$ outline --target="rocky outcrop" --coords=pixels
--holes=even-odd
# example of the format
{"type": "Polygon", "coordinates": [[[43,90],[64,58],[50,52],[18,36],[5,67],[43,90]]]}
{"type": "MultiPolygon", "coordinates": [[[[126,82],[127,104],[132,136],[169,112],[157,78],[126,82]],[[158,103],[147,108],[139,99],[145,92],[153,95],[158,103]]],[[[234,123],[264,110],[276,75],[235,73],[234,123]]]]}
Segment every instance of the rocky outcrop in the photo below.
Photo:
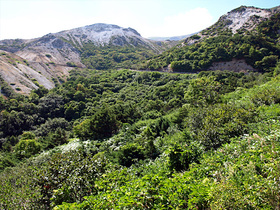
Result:
{"type": "Polygon", "coordinates": [[[238,30],[243,29],[249,31],[253,30],[258,24],[271,16],[272,14],[271,10],[263,9],[252,7],[246,7],[242,6],[229,12],[225,15],[222,16],[219,20],[225,27],[232,31],[233,35],[234,34],[238,32],[238,30]]]}

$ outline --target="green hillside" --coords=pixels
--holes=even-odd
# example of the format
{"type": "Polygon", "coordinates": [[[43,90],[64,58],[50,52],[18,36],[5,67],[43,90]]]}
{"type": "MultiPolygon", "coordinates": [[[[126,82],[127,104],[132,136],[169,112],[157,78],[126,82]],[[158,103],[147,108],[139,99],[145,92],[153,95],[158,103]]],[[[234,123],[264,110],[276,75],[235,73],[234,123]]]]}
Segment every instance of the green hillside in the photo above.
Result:
{"type": "Polygon", "coordinates": [[[8,99],[1,96],[0,134],[1,142],[0,204],[2,209],[19,208],[34,209],[48,209],[56,206],[56,209],[98,209],[135,208],[139,209],[202,208],[234,208],[238,209],[251,208],[261,208],[274,209],[279,207],[279,151],[278,142],[280,106],[278,67],[274,69],[275,75],[254,73],[249,74],[228,72],[202,72],[198,75],[174,74],[120,70],[101,71],[82,69],[73,70],[67,82],[49,92],[43,88],[36,90],[28,97],[13,95],[8,99]]]}
{"type": "Polygon", "coordinates": [[[172,70],[176,72],[187,72],[194,73],[203,70],[207,70],[214,62],[229,61],[233,59],[245,59],[247,64],[260,71],[269,72],[276,64],[280,52],[279,37],[280,22],[279,20],[280,14],[276,13],[267,20],[261,23],[255,30],[251,31],[241,30],[237,33],[233,34],[229,29],[225,28],[225,25],[219,25],[220,22],[206,30],[202,31],[202,34],[206,37],[201,37],[198,35],[194,35],[187,39],[192,40],[197,40],[195,44],[192,45],[184,44],[179,45],[149,60],[150,61],[141,68],[147,68],[151,70],[161,70],[171,65],[172,70]],[[213,29],[215,32],[213,35],[213,29]]]}

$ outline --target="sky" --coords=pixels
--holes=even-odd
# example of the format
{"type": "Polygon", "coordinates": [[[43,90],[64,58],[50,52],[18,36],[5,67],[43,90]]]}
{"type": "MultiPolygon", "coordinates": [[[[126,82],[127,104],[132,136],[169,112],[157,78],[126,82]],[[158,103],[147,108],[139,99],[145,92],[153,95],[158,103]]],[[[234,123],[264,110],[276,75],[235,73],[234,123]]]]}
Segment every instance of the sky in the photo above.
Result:
{"type": "Polygon", "coordinates": [[[55,33],[61,31],[93,24],[100,23],[115,24],[125,28],[130,27],[135,29],[144,37],[165,37],[186,35],[200,31],[214,24],[221,16],[234,9],[242,5],[263,8],[271,8],[280,5],[280,0],[0,0],[0,40],[7,39],[14,39],[18,38],[25,39],[37,38],[49,33],[55,33]]]}

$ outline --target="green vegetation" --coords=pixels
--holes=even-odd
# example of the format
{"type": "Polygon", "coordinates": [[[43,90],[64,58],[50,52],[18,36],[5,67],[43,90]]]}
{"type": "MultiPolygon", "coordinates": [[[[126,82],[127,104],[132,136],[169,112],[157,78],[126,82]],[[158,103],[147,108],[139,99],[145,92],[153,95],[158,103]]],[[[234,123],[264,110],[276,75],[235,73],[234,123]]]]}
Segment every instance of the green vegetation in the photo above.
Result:
{"type": "Polygon", "coordinates": [[[172,74],[153,72],[139,72],[127,70],[112,70],[102,71],[82,69],[73,69],[67,81],[49,92],[42,87],[32,92],[29,97],[16,97],[8,99],[1,97],[0,132],[1,138],[0,187],[1,208],[55,209],[101,209],[127,208],[152,209],[185,208],[194,209],[213,208],[266,208],[275,209],[279,204],[278,189],[279,146],[278,135],[280,128],[278,120],[280,113],[279,77],[274,77],[270,74],[222,72],[202,72],[198,75],[172,74]]]}
{"type": "Polygon", "coordinates": [[[118,69],[122,68],[135,69],[139,69],[139,62],[148,58],[154,55],[154,52],[143,47],[137,47],[137,48],[129,46],[116,46],[110,45],[101,47],[97,46],[93,43],[90,42],[85,44],[84,45],[81,56],[83,64],[84,64],[89,68],[102,70],[109,69],[118,69]]]}
{"type": "Polygon", "coordinates": [[[73,62],[67,62],[66,65],[70,67],[77,67],[77,65],[73,62]]]}

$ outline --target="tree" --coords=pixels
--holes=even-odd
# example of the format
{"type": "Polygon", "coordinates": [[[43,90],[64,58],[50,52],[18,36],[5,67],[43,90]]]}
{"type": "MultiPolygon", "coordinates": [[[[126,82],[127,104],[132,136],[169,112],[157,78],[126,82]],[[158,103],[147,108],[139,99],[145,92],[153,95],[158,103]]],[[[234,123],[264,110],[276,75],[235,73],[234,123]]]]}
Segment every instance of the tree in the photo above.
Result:
{"type": "Polygon", "coordinates": [[[209,77],[202,77],[191,81],[188,88],[187,92],[185,95],[185,99],[190,103],[193,105],[198,106],[203,106],[211,104],[213,104],[219,101],[220,96],[219,95],[219,91],[221,87],[220,83],[216,81],[215,77],[211,76],[209,77]]]}
{"type": "Polygon", "coordinates": [[[257,67],[258,68],[268,72],[269,71],[271,71],[271,68],[276,66],[276,65],[278,61],[278,56],[274,55],[269,55],[271,56],[265,56],[261,61],[257,61],[255,64],[257,67]]]}
{"type": "Polygon", "coordinates": [[[35,137],[36,137],[34,133],[30,131],[26,131],[28,132],[24,132],[21,136],[21,140],[35,139],[35,137]]]}
{"type": "Polygon", "coordinates": [[[62,130],[60,127],[56,129],[55,132],[49,132],[48,137],[46,138],[44,143],[46,144],[45,147],[49,149],[54,147],[57,146],[64,144],[68,142],[68,137],[66,132],[63,128],[62,130]]]}
{"type": "Polygon", "coordinates": [[[276,76],[280,74],[280,63],[279,60],[274,70],[273,75],[276,76]]]}
{"type": "Polygon", "coordinates": [[[106,107],[104,107],[100,109],[89,119],[87,119],[78,125],[74,127],[74,133],[79,137],[84,140],[91,138],[92,139],[99,139],[111,137],[113,134],[117,132],[118,126],[118,122],[115,115],[110,108],[106,107]]]}
{"type": "Polygon", "coordinates": [[[124,166],[128,167],[137,162],[140,160],[141,160],[145,159],[144,150],[141,146],[134,143],[129,143],[131,144],[126,144],[126,145],[120,148],[117,155],[119,164],[124,166]]]}
{"type": "Polygon", "coordinates": [[[61,95],[53,94],[49,94],[39,100],[39,104],[38,104],[41,115],[45,118],[54,118],[63,116],[64,112],[64,99],[61,95]]]}
{"type": "Polygon", "coordinates": [[[174,71],[183,72],[192,72],[193,68],[192,69],[192,65],[190,61],[182,60],[184,61],[175,61],[171,62],[171,67],[174,71]]]}
{"type": "Polygon", "coordinates": [[[15,145],[15,147],[14,151],[19,158],[20,159],[24,158],[28,158],[32,156],[33,155],[37,154],[41,149],[41,147],[40,143],[38,143],[36,139],[28,139],[24,140],[20,140],[18,144],[15,145]]]}

